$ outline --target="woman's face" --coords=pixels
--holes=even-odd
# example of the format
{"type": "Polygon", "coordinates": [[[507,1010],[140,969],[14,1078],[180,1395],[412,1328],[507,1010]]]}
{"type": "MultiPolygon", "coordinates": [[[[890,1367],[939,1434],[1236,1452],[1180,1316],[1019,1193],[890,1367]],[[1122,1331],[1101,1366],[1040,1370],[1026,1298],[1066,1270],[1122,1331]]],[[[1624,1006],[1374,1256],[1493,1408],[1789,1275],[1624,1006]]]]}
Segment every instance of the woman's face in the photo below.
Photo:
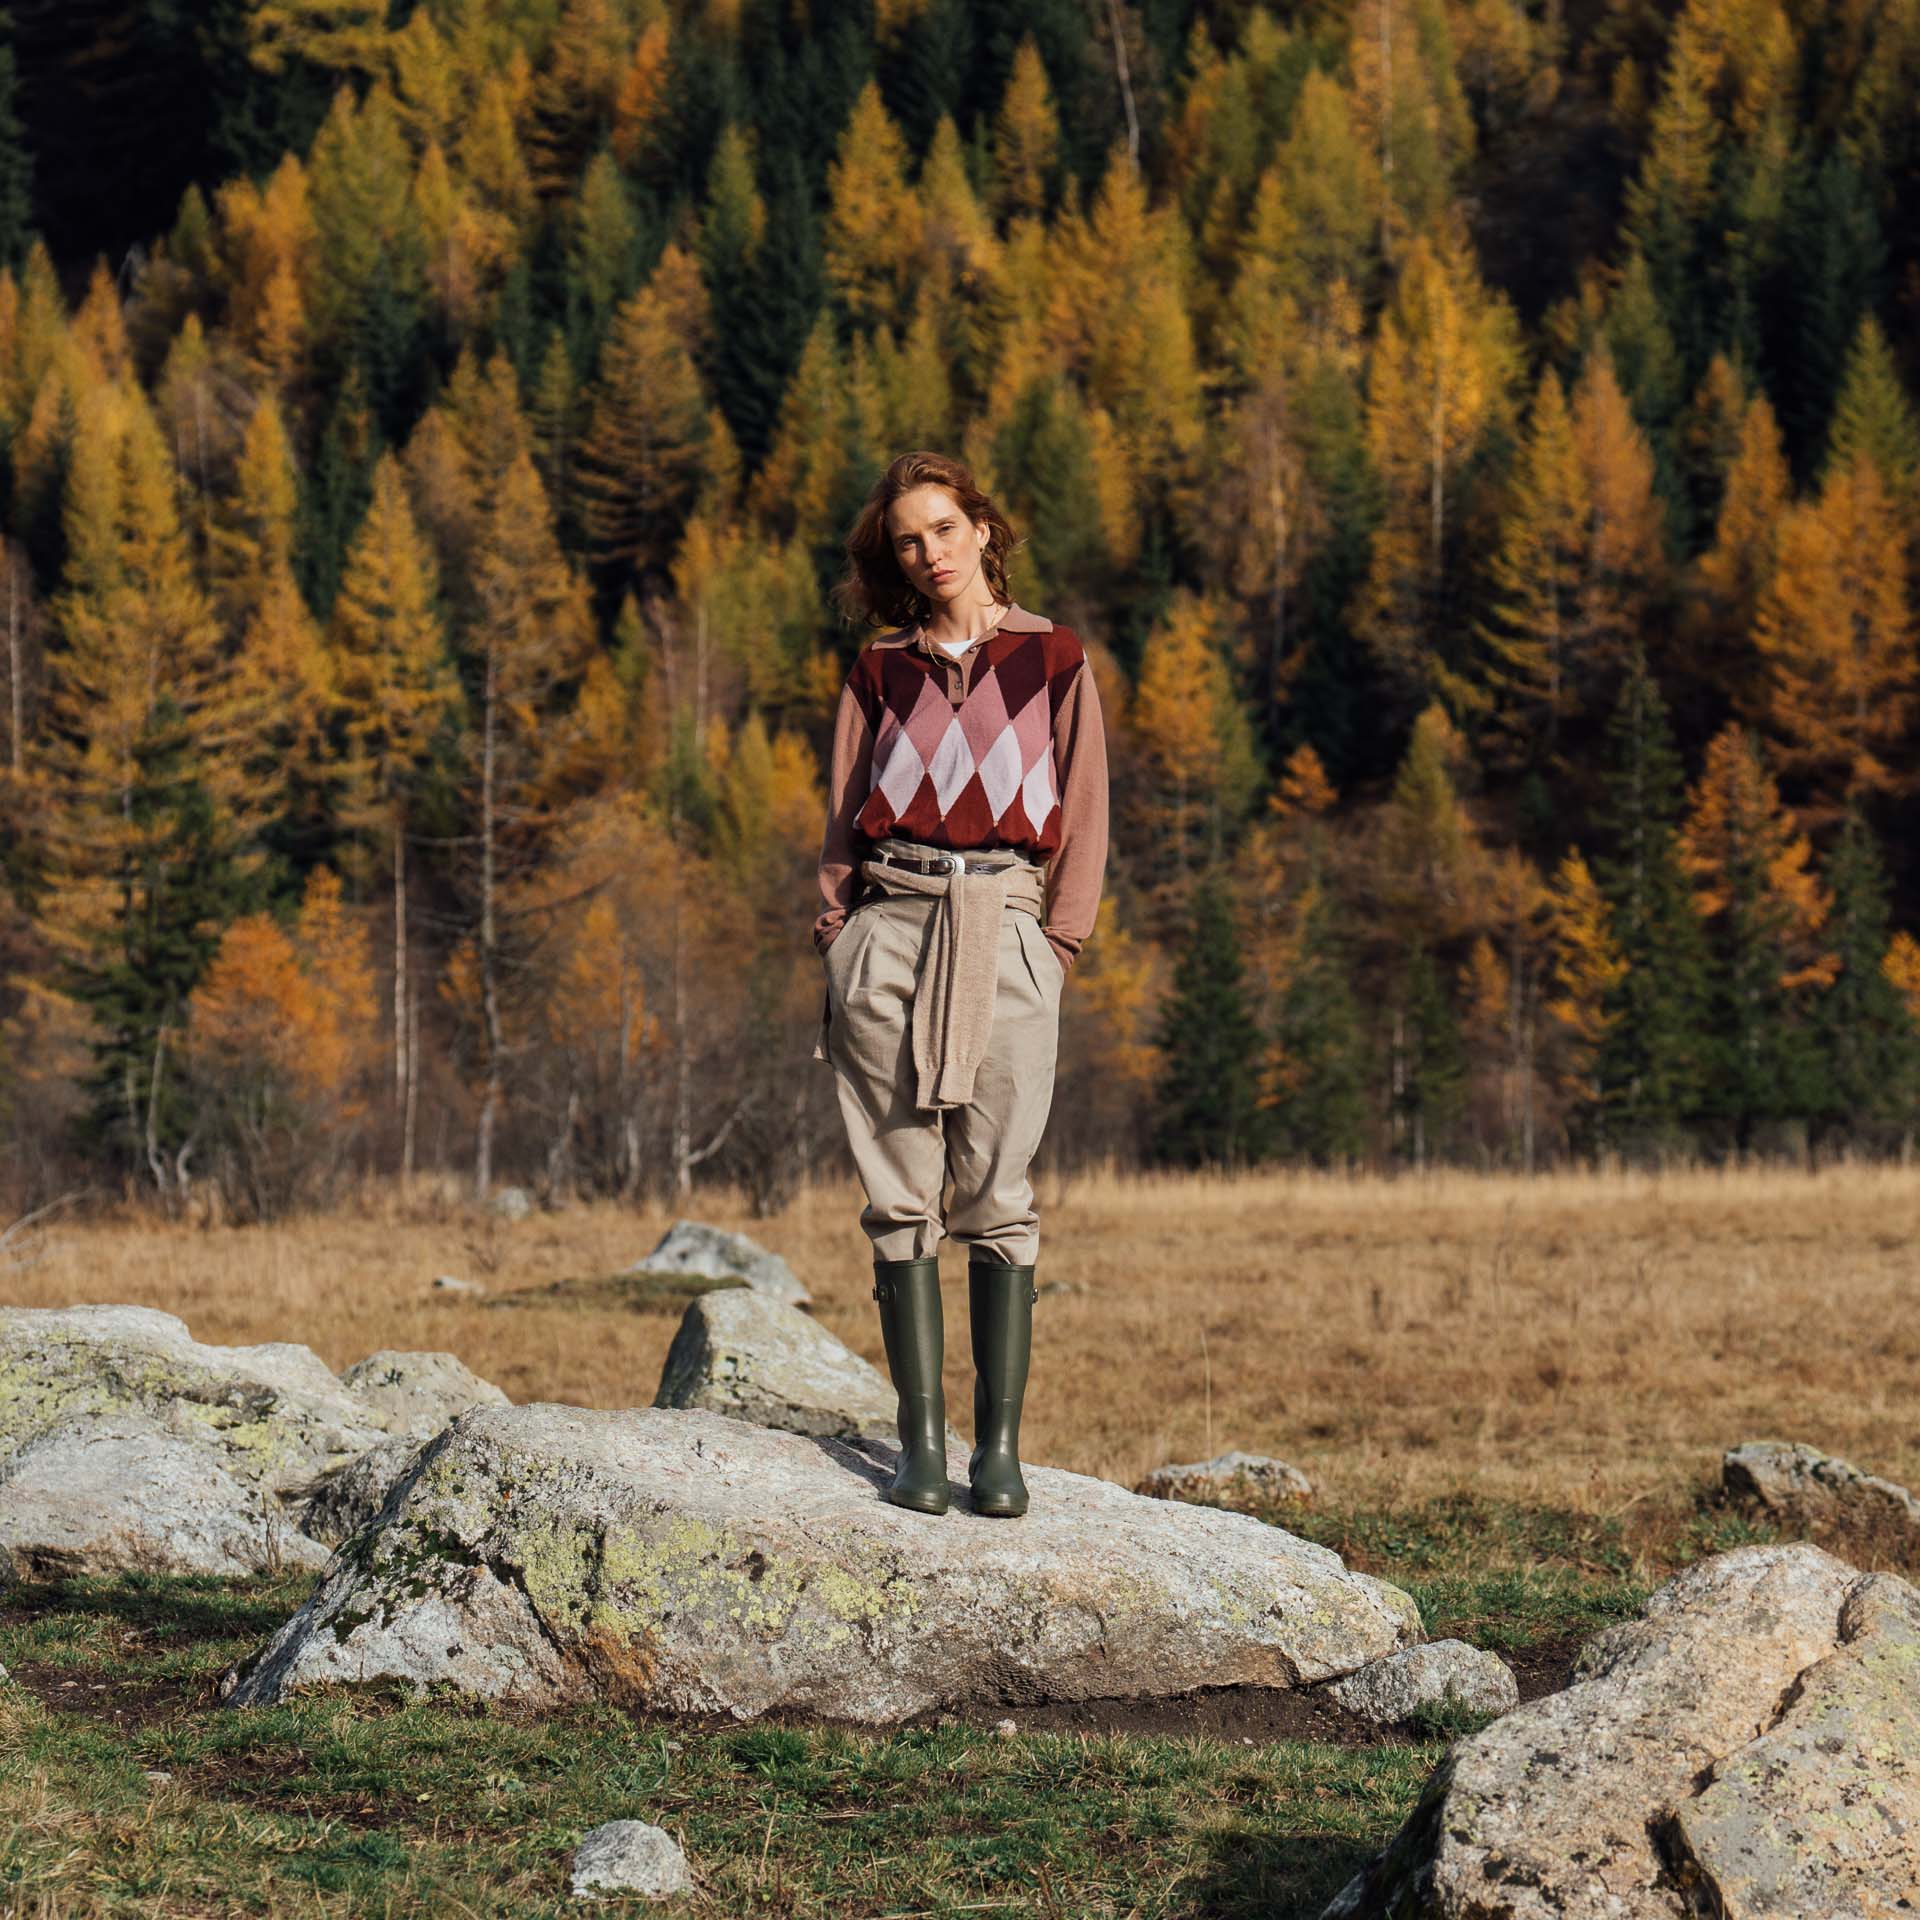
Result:
{"type": "Polygon", "coordinates": [[[947,489],[928,484],[904,492],[888,509],[887,522],[895,556],[907,581],[934,603],[972,604],[989,528],[971,523],[947,489]]]}

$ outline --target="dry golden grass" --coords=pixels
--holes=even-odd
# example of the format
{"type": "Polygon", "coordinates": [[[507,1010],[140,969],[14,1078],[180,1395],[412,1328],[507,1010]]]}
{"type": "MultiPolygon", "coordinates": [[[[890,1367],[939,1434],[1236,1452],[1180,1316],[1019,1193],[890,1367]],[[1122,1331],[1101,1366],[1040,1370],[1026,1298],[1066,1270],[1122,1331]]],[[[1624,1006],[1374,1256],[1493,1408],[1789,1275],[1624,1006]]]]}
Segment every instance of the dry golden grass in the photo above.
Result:
{"type": "MultiPolygon", "coordinates": [[[[1040,1297],[1024,1433],[1025,1457],[1130,1482],[1151,1466],[1237,1446],[1294,1460],[1339,1504],[1396,1504],[1454,1490],[1607,1514],[1670,1498],[1713,1476],[1721,1448],[1752,1437],[1801,1438],[1910,1485],[1920,1478],[1920,1322],[1911,1311],[1920,1170],[1844,1166],[1809,1174],[1755,1171],[1340,1179],[1310,1174],[1042,1179],[1040,1281],[1069,1283],[1040,1297]]],[[[502,1224],[424,1183],[408,1201],[382,1188],[351,1209],[278,1227],[205,1231],[142,1220],[50,1223],[41,1260],[4,1276],[4,1296],[20,1305],[137,1302],[173,1311],[205,1342],[301,1341],[338,1369],[380,1347],[449,1349],[516,1399],[615,1407],[650,1403],[677,1314],[554,1302],[502,1310],[499,1295],[624,1269],[655,1244],[675,1210],[594,1205],[502,1224]],[[488,1301],[430,1290],[441,1272],[485,1281],[488,1301]]],[[[701,1192],[686,1212],[752,1235],[790,1260],[832,1331],[884,1368],[852,1180],[808,1188],[779,1216],[753,1221],[739,1196],[701,1192]]],[[[971,1417],[963,1251],[945,1252],[949,1410],[964,1433],[971,1417]]]]}

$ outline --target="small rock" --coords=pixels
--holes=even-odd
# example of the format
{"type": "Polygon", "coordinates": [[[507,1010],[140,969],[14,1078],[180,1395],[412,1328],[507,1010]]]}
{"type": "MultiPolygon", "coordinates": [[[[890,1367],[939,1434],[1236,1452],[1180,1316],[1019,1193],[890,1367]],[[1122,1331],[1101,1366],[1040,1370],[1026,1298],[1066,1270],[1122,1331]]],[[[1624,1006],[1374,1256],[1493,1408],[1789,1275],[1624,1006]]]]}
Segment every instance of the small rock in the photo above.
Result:
{"type": "Polygon", "coordinates": [[[484,1284],[449,1275],[436,1276],[431,1284],[433,1289],[452,1291],[472,1295],[484,1295],[487,1290],[484,1284]]]}
{"type": "Polygon", "coordinates": [[[1312,1500],[1315,1487],[1304,1473],[1284,1461],[1234,1450],[1202,1463],[1168,1464],[1152,1471],[1135,1484],[1134,1491],[1151,1497],[1244,1510],[1312,1500]]]}
{"type": "Polygon", "coordinates": [[[668,1354],[654,1404],[659,1407],[702,1408],[760,1425],[811,1435],[853,1438],[863,1436],[896,1446],[898,1398],[888,1380],[817,1321],[795,1307],[744,1288],[730,1288],[703,1295],[689,1304],[668,1354]]]}
{"type": "Polygon", "coordinates": [[[1421,1708],[1453,1706],[1472,1713],[1498,1716],[1518,1705],[1518,1685],[1512,1672],[1498,1656],[1457,1640],[1443,1640],[1400,1650],[1330,1682],[1325,1690],[1340,1707],[1378,1726],[1395,1726],[1412,1718],[1421,1708]]]}
{"type": "Polygon", "coordinates": [[[1017,1732],[1017,1723],[1009,1717],[1001,1719],[995,1723],[994,1732],[998,1737],[1007,1738],[1015,1736],[1017,1732]]]}
{"type": "Polygon", "coordinates": [[[651,1252],[633,1267],[632,1272],[692,1274],[711,1279],[739,1278],[753,1291],[801,1308],[811,1304],[811,1296],[799,1282],[787,1262],[744,1235],[730,1233],[701,1222],[683,1219],[674,1223],[651,1252]]]}
{"type": "Polygon", "coordinates": [[[593,1897],[600,1892],[635,1893],[658,1900],[694,1890],[693,1880],[683,1850],[663,1828],[636,1820],[614,1820],[597,1827],[582,1838],[571,1860],[571,1891],[575,1897],[593,1897]]]}
{"type": "Polygon", "coordinates": [[[157,1785],[170,1783],[173,1777],[170,1771],[155,1769],[145,1770],[144,1777],[150,1782],[157,1785]]]}
{"type": "Polygon", "coordinates": [[[1737,1504],[1757,1508],[1771,1519],[1795,1527],[1819,1527],[1847,1523],[1920,1529],[1920,1502],[1903,1486],[1865,1473],[1844,1460],[1829,1456],[1806,1444],[1756,1440],[1727,1451],[1722,1460],[1722,1486],[1727,1497],[1737,1504]]]}
{"type": "Polygon", "coordinates": [[[527,1219],[534,1211],[534,1201],[524,1188],[511,1186],[502,1189],[494,1195],[490,1203],[493,1211],[499,1216],[510,1221],[517,1222],[527,1219]]]}
{"type": "Polygon", "coordinates": [[[0,1664],[0,1684],[4,1684],[9,1681],[11,1677],[4,1664],[0,1664]]]}

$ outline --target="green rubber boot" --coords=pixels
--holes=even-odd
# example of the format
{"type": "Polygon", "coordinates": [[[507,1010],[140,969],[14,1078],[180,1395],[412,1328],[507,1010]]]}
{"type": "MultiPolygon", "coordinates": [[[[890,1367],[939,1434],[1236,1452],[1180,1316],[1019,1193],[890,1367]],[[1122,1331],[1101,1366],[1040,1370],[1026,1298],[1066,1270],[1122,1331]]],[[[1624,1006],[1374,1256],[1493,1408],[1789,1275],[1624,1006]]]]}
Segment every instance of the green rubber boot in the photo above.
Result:
{"type": "Polygon", "coordinates": [[[974,1398],[975,1445],[968,1462],[974,1512],[994,1517],[1017,1517],[1027,1512],[1028,1496],[1018,1457],[1019,1424],[1029,1368],[1035,1267],[1004,1264],[989,1258],[969,1258],[970,1327],[976,1374],[974,1398]]]}
{"type": "Polygon", "coordinates": [[[879,1305],[888,1370],[898,1398],[897,1425],[902,1449],[895,1477],[883,1493],[888,1502],[930,1514],[945,1514],[951,1499],[946,1460],[946,1417],[942,1376],[944,1351],[942,1306],[936,1257],[930,1256],[903,1261],[876,1261],[873,1295],[879,1305]]]}

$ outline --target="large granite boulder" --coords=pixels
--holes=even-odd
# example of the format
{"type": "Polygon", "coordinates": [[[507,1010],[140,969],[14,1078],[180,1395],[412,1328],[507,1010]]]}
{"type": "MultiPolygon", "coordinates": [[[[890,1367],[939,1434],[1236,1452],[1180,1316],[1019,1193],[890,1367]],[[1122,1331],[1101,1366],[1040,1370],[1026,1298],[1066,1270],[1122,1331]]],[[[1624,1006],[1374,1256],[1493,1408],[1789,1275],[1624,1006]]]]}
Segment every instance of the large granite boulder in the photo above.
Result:
{"type": "Polygon", "coordinates": [[[1653,1594],[1639,1618],[1601,1632],[1582,1650],[1572,1684],[1452,1746],[1396,1840],[1326,1909],[1326,1920],[1688,1920],[1709,1913],[1759,1920],[1857,1920],[1920,1907],[1920,1592],[1897,1576],[1864,1574],[1814,1547],[1802,1545],[1739,1549],[1692,1566],[1653,1594]]]}
{"type": "Polygon", "coordinates": [[[389,1442],[388,1484],[422,1442],[463,1407],[505,1399],[449,1355],[382,1353],[337,1377],[307,1346],[281,1342],[231,1347],[198,1343],[178,1317],[143,1306],[89,1305],[60,1309],[0,1308],[0,1552],[16,1572],[37,1577],[133,1570],[237,1574],[325,1564],[328,1540],[304,1527],[306,1507],[340,1470],[389,1442]]]}
{"type": "Polygon", "coordinates": [[[1237,1514],[1150,1500],[1085,1475],[1029,1466],[1030,1513],[1016,1522],[977,1517],[965,1506],[964,1453],[949,1454],[957,1500],[945,1516],[918,1514],[884,1501],[892,1449],[753,1426],[703,1409],[590,1410],[539,1404],[467,1412],[423,1451],[377,1524],[343,1547],[307,1603],[261,1649],[222,1678],[224,1699],[264,1705],[311,1684],[390,1678],[543,1707],[587,1699],[748,1719],[778,1708],[878,1726],[958,1703],[1157,1696],[1237,1683],[1291,1689],[1342,1674],[1421,1638],[1414,1602],[1386,1583],[1348,1571],[1334,1553],[1237,1514]]]}
{"type": "Polygon", "coordinates": [[[234,1577],[286,1568],[318,1568],[329,1558],[329,1549],[300,1530],[269,1489],[237,1479],[205,1440],[185,1436],[135,1411],[122,1416],[79,1420],[33,1436],[0,1466],[0,1559],[15,1575],[43,1579],[127,1570],[234,1577]]]}
{"type": "Polygon", "coordinates": [[[715,1280],[736,1279],[755,1292],[797,1307],[811,1306],[811,1296],[783,1258],[767,1250],[747,1236],[725,1231],[699,1221],[684,1219],[673,1224],[650,1253],[633,1266],[633,1273],[688,1274],[715,1280]]]}
{"type": "Polygon", "coordinates": [[[689,1304],[665,1362],[654,1405],[672,1408],[702,1408],[752,1423],[804,1434],[896,1441],[898,1398],[888,1379],[811,1316],[790,1305],[741,1287],[706,1294],[689,1304]]]}

